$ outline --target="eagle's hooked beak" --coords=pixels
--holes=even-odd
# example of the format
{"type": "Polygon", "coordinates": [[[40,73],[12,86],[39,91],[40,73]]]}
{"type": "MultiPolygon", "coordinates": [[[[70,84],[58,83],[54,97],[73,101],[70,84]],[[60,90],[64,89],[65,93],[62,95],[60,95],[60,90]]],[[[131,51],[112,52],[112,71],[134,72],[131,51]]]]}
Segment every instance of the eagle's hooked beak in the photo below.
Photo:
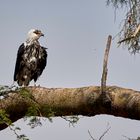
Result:
{"type": "Polygon", "coordinates": [[[44,37],[44,35],[41,31],[40,35],[44,37]]]}

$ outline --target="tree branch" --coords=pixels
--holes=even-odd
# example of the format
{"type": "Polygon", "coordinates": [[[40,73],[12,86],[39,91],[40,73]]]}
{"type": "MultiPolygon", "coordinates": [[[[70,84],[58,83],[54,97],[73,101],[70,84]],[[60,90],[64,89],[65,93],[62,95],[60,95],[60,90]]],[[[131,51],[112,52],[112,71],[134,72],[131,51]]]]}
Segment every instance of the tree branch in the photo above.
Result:
{"type": "Polygon", "coordinates": [[[136,35],[137,37],[140,31],[140,25],[139,23],[138,27],[137,27],[132,35],[123,39],[118,42],[120,44],[126,41],[128,41],[136,37],[136,35]]]}
{"type": "MultiPolygon", "coordinates": [[[[17,91],[9,93],[7,98],[3,99],[0,100],[0,110],[5,110],[12,122],[14,122],[19,119],[24,117],[26,114],[29,108],[30,107],[36,102],[38,107],[40,111],[38,111],[36,115],[46,117],[48,117],[48,114],[54,116],[61,116],[76,115],[93,116],[99,114],[110,114],[116,116],[124,117],[133,119],[140,120],[140,92],[129,89],[122,88],[114,86],[107,86],[106,88],[106,92],[110,98],[111,100],[111,107],[104,106],[102,102],[99,97],[101,88],[97,86],[89,86],[91,87],[71,88],[54,88],[32,87],[28,87],[23,90],[25,90],[29,92],[30,98],[28,97],[23,96],[23,92],[21,95],[21,91],[17,91]],[[29,99],[32,97],[33,101],[29,99]]],[[[0,130],[4,129],[7,125],[4,124],[0,124],[0,130]]]]}
{"type": "Polygon", "coordinates": [[[104,94],[105,94],[106,90],[106,86],[107,74],[108,70],[107,66],[108,62],[109,53],[111,45],[112,36],[110,34],[108,37],[105,53],[104,56],[103,67],[103,71],[101,81],[101,93],[104,94]]]}

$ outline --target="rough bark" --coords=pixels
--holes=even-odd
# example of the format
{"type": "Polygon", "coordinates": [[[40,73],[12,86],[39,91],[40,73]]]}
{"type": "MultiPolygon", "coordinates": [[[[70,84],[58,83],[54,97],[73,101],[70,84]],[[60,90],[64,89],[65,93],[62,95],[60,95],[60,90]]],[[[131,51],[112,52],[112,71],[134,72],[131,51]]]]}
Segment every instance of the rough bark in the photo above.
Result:
{"type": "MultiPolygon", "coordinates": [[[[100,90],[101,90],[99,86],[88,86],[90,87],[72,88],[54,88],[32,87],[28,87],[25,89],[29,91],[30,96],[33,100],[39,106],[39,110],[38,115],[44,116],[44,117],[48,116],[48,112],[51,108],[51,112],[53,112],[53,116],[78,115],[91,116],[93,116],[97,114],[111,114],[111,115],[140,120],[140,92],[129,89],[122,88],[114,86],[107,86],[106,88],[106,92],[110,98],[111,102],[110,106],[106,105],[99,95],[101,94],[100,90]]],[[[9,113],[9,117],[12,121],[13,122],[25,116],[28,109],[34,103],[27,96],[27,98],[23,96],[20,92],[14,92],[14,91],[10,93],[9,92],[8,97],[0,100],[0,110],[5,110],[8,115],[9,113]]],[[[0,130],[4,129],[7,126],[4,124],[0,124],[0,130]]]]}

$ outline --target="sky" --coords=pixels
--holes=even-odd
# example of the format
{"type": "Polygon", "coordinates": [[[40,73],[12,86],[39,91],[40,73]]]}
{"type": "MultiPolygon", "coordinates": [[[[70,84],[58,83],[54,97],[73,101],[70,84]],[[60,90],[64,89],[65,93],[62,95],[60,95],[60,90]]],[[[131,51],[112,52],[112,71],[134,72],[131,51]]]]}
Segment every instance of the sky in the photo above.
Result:
{"type": "MultiPolygon", "coordinates": [[[[100,85],[102,70],[102,65],[104,52],[108,35],[115,37],[121,28],[120,24],[123,21],[126,9],[117,11],[114,11],[113,7],[106,7],[106,0],[50,0],[34,0],[24,1],[14,0],[10,1],[6,0],[1,0],[0,9],[0,34],[1,32],[0,41],[0,67],[1,65],[0,74],[0,85],[11,85],[13,82],[13,76],[17,52],[18,48],[26,39],[27,32],[31,29],[40,29],[45,35],[45,37],[40,38],[40,44],[48,48],[48,63],[46,68],[36,84],[46,87],[79,87],[95,85],[94,86],[100,85]]],[[[103,140],[121,140],[126,139],[123,135],[132,138],[137,138],[140,134],[140,122],[138,121],[105,115],[99,115],[92,117],[86,117],[80,116],[80,119],[74,127],[69,127],[69,124],[63,119],[58,117],[53,119],[53,123],[42,120],[43,126],[32,129],[27,125],[27,122],[22,119],[16,122],[15,125],[21,127],[21,132],[27,135],[32,140],[36,140],[40,139],[44,140],[48,139],[53,140],[59,139],[64,140],[69,140],[73,139],[82,140],[90,140],[88,129],[97,140],[105,130],[108,123],[111,128],[103,140]]],[[[117,42],[117,38],[114,38],[111,47],[108,65],[108,74],[107,85],[114,85],[137,90],[140,90],[139,82],[140,83],[139,73],[140,69],[140,55],[130,55],[126,47],[118,47],[117,42]]],[[[1,139],[9,140],[15,140],[16,136],[8,128],[0,132],[1,139]]]]}

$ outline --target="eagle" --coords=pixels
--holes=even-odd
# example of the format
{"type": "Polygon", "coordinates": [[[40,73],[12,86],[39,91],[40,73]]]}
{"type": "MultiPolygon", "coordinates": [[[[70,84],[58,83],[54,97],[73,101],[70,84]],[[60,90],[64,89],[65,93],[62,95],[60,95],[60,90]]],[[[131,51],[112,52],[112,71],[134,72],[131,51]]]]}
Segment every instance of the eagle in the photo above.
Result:
{"type": "Polygon", "coordinates": [[[41,31],[41,30],[36,29],[32,29],[28,32],[26,41],[20,45],[19,49],[18,49],[16,61],[14,75],[14,82],[18,82],[16,83],[20,86],[28,86],[30,82],[30,81],[34,80],[35,83],[39,77],[42,73],[46,66],[47,62],[47,53],[46,48],[40,45],[39,41],[38,41],[40,37],[44,36],[44,35],[41,31]]]}

